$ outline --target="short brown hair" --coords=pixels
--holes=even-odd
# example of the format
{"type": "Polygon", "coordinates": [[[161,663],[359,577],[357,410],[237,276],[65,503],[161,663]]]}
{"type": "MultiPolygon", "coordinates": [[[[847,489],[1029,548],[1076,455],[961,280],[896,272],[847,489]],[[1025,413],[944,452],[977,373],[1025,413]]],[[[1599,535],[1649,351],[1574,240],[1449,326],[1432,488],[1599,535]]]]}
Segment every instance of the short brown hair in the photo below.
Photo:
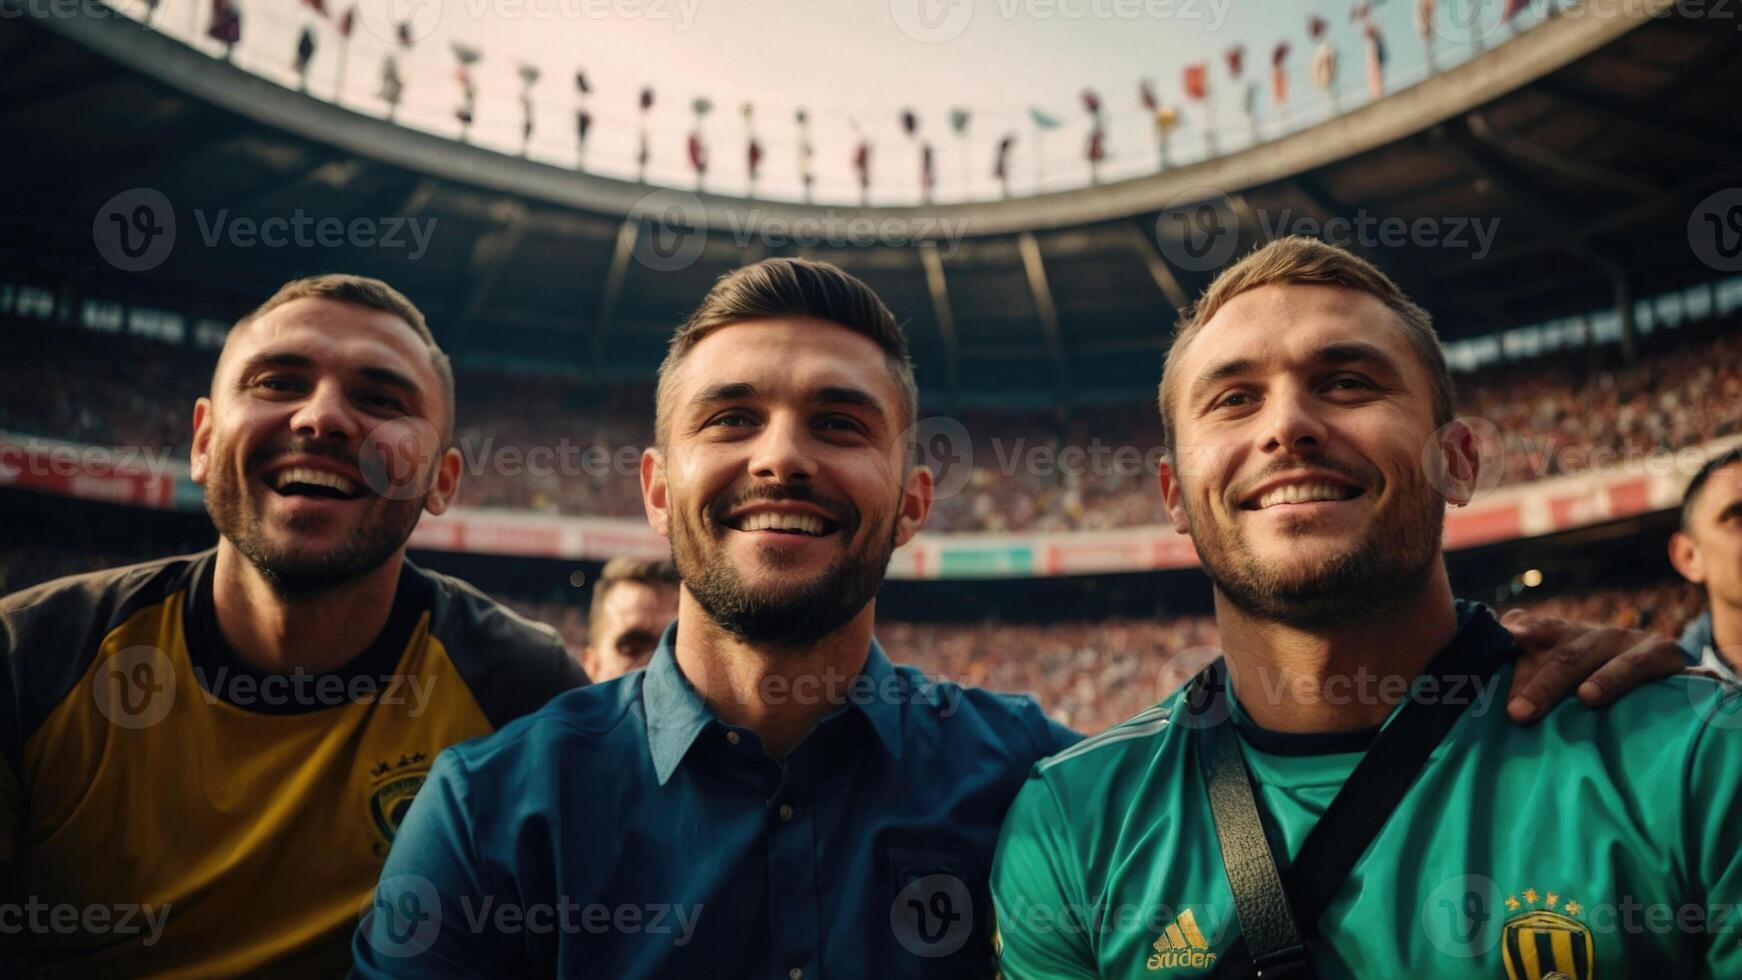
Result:
{"type": "Polygon", "coordinates": [[[587,627],[589,644],[596,641],[598,625],[602,620],[605,600],[612,589],[621,583],[637,583],[658,589],[677,588],[680,583],[679,573],[670,559],[647,560],[619,557],[607,561],[595,582],[590,602],[587,627]]]}
{"type": "Polygon", "coordinates": [[[886,356],[886,363],[902,398],[903,430],[912,425],[917,418],[917,388],[905,334],[889,309],[868,285],[831,263],[792,258],[771,258],[740,268],[721,277],[671,339],[667,353],[659,368],[656,401],[656,442],[664,447],[668,421],[667,405],[670,385],[682,360],[702,339],[721,328],[748,321],[785,317],[809,317],[838,324],[875,341],[886,356]]]}
{"type": "Polygon", "coordinates": [[[1450,422],[1455,412],[1455,387],[1431,317],[1378,268],[1347,250],[1313,238],[1298,235],[1282,238],[1258,248],[1219,274],[1195,304],[1183,310],[1165,361],[1157,398],[1167,445],[1173,447],[1173,417],[1169,408],[1169,382],[1187,345],[1226,303],[1238,295],[1263,286],[1275,284],[1304,284],[1338,286],[1361,291],[1377,298],[1393,312],[1426,369],[1433,387],[1432,400],[1436,426],[1450,422]]]}
{"type": "Polygon", "coordinates": [[[394,315],[405,321],[426,345],[441,388],[442,401],[447,411],[447,420],[442,434],[444,447],[451,443],[455,417],[454,375],[450,359],[437,343],[420,309],[406,296],[382,280],[350,274],[332,273],[299,278],[286,283],[262,304],[238,320],[228,335],[232,336],[273,310],[301,298],[323,298],[343,302],[394,315]]]}

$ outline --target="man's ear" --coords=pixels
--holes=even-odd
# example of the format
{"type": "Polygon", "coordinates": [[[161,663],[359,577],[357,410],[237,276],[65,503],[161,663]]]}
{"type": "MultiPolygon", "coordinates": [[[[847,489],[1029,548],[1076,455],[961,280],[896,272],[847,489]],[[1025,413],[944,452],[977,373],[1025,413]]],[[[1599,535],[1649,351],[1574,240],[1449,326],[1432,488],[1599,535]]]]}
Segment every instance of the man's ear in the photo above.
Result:
{"type": "Polygon", "coordinates": [[[1183,503],[1183,490],[1178,473],[1175,468],[1175,450],[1170,448],[1160,461],[1158,469],[1158,480],[1165,508],[1174,527],[1178,533],[1189,535],[1190,531],[1188,515],[1183,503]]]}
{"type": "Polygon", "coordinates": [[[212,403],[210,398],[202,396],[196,400],[193,415],[193,437],[190,453],[190,477],[195,484],[204,484],[209,466],[209,456],[212,433],[212,403]]]}
{"type": "Polygon", "coordinates": [[[1437,472],[1429,473],[1430,483],[1440,490],[1450,504],[1461,507],[1468,504],[1476,497],[1482,473],[1481,444],[1475,432],[1463,421],[1455,419],[1438,429],[1434,436],[1436,443],[1431,459],[1438,468],[1437,472]]]}
{"type": "Polygon", "coordinates": [[[1691,536],[1680,530],[1672,534],[1668,546],[1669,557],[1672,564],[1681,576],[1692,584],[1704,584],[1706,578],[1703,566],[1703,556],[1691,536]]]}
{"type": "Polygon", "coordinates": [[[922,527],[932,504],[934,489],[934,476],[927,465],[914,465],[905,477],[896,530],[895,545],[899,547],[909,542],[922,527]]]}
{"type": "Polygon", "coordinates": [[[463,456],[458,448],[450,446],[437,461],[430,488],[425,501],[425,509],[434,516],[444,513],[456,498],[463,470],[463,456]]]}
{"type": "Polygon", "coordinates": [[[668,498],[668,486],[665,468],[666,463],[663,449],[649,447],[643,451],[640,463],[640,478],[644,508],[648,520],[653,529],[663,537],[670,537],[670,522],[668,498]]]}

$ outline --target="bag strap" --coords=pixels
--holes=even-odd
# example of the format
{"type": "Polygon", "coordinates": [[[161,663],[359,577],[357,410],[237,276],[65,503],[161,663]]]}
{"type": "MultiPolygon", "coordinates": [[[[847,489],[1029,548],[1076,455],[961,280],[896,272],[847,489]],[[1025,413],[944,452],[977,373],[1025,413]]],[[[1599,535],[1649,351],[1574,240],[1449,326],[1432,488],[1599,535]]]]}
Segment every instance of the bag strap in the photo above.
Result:
{"type": "Polygon", "coordinates": [[[1242,934],[1218,959],[1213,977],[1308,978],[1314,976],[1305,942],[1317,932],[1318,918],[1409,790],[1432,753],[1459,718],[1472,697],[1511,655],[1511,634],[1484,610],[1478,610],[1412,685],[1409,699],[1379,734],[1301,846],[1294,862],[1281,872],[1263,829],[1252,783],[1229,711],[1220,707],[1226,697],[1226,664],[1220,660],[1195,678],[1186,694],[1187,710],[1201,718],[1195,739],[1199,764],[1205,776],[1217,834],[1242,934]]]}

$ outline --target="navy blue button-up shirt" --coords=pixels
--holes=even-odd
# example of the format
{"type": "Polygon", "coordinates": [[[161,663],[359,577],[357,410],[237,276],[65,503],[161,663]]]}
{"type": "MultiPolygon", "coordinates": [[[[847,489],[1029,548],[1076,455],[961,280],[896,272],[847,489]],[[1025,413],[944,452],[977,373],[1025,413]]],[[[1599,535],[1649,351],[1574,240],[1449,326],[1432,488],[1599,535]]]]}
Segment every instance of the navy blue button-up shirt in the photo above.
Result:
{"type": "MultiPolygon", "coordinates": [[[[1032,699],[933,681],[911,667],[894,666],[874,641],[863,672],[844,688],[848,703],[824,718],[778,765],[751,731],[720,723],[686,680],[673,657],[674,624],[645,670],[560,696],[532,716],[441,753],[402,824],[353,947],[360,976],[527,975],[684,978],[958,977],[990,973],[988,874],[1001,820],[1034,762],[1073,743],[1078,735],[1049,721],[1032,699]]],[[[797,687],[764,696],[817,697],[797,687]]]]}

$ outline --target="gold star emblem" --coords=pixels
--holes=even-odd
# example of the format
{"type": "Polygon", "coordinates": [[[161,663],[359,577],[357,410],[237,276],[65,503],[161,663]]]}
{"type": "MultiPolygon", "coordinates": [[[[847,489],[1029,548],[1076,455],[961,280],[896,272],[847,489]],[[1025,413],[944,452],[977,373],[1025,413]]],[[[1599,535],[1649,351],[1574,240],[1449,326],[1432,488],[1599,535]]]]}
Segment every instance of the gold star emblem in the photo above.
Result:
{"type": "Polygon", "coordinates": [[[1515,896],[1508,896],[1505,901],[1505,903],[1510,911],[1514,911],[1518,910],[1521,904],[1515,896]]]}
{"type": "Polygon", "coordinates": [[[1551,909],[1557,906],[1559,901],[1559,897],[1557,893],[1549,892],[1546,897],[1546,905],[1551,909]]]}
{"type": "Polygon", "coordinates": [[[1581,914],[1582,910],[1582,906],[1575,900],[1569,900],[1566,904],[1564,910],[1568,915],[1576,916],[1581,914]]]}
{"type": "Polygon", "coordinates": [[[1526,901],[1530,903],[1535,904],[1539,899],[1539,895],[1534,888],[1526,890],[1523,894],[1526,901]]]}

